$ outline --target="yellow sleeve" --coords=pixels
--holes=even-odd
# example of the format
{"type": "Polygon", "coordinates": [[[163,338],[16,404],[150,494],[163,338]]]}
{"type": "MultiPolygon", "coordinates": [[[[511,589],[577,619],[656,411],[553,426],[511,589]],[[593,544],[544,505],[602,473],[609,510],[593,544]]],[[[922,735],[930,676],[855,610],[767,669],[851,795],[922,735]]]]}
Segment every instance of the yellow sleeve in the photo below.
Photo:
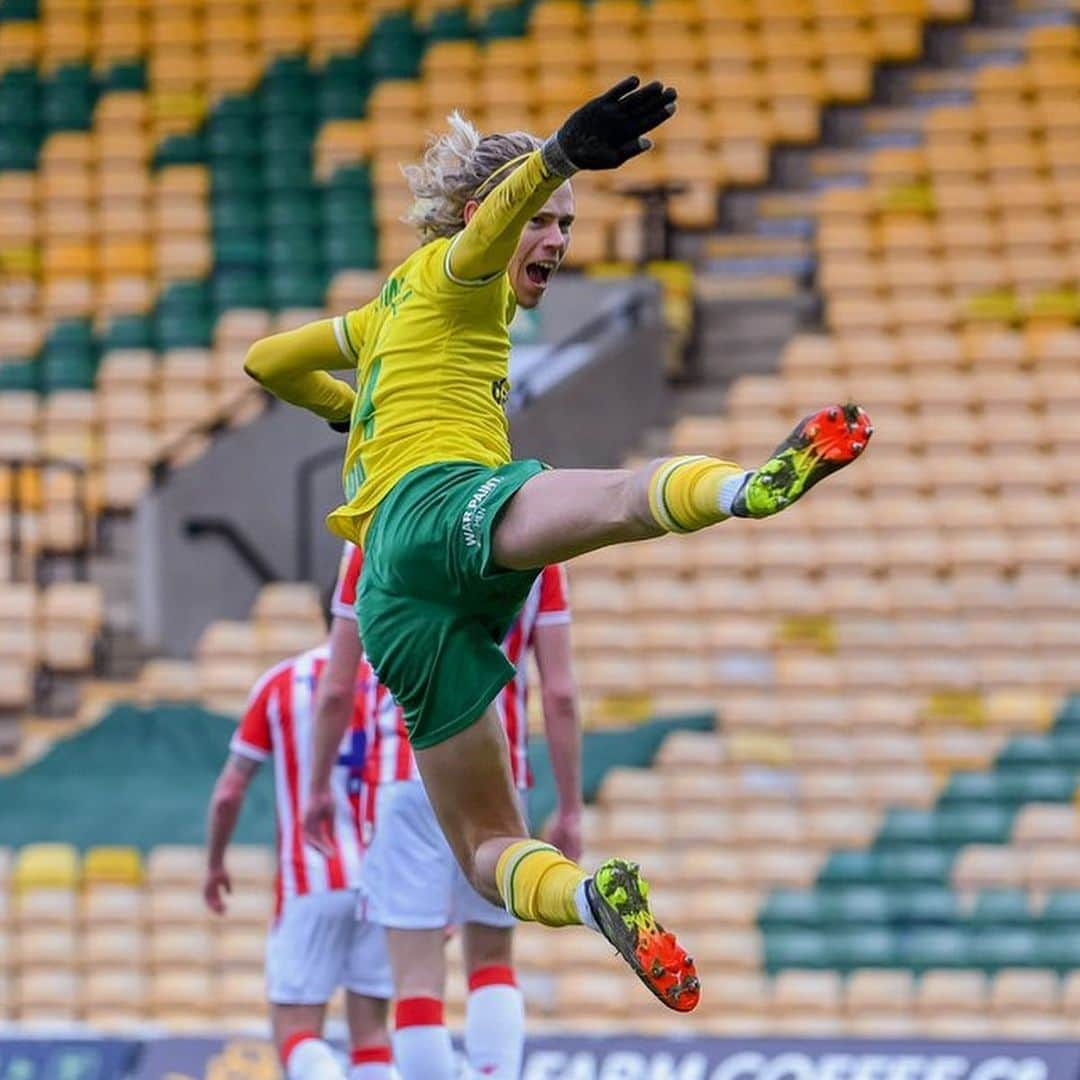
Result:
{"type": "Polygon", "coordinates": [[[565,182],[566,177],[553,171],[545,164],[541,151],[537,150],[495,188],[481,204],[465,228],[455,236],[447,251],[444,268],[448,277],[459,284],[478,284],[498,276],[506,269],[526,224],[543,206],[553,192],[565,182]]]}
{"type": "Polygon", "coordinates": [[[303,407],[330,421],[344,421],[351,415],[355,394],[347,383],[330,375],[330,371],[355,367],[355,360],[345,355],[340,347],[334,325],[336,320],[325,319],[310,323],[297,329],[261,339],[252,346],[245,359],[244,371],[277,397],[289,403],[303,407]]]}

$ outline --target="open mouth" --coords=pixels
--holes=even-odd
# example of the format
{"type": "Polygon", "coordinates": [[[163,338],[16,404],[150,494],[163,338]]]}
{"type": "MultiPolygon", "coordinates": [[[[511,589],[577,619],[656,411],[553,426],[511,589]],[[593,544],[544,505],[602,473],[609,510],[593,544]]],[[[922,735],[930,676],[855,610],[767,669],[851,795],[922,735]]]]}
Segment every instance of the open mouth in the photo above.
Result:
{"type": "Polygon", "coordinates": [[[531,283],[538,287],[545,287],[550,280],[558,265],[555,260],[543,260],[529,263],[525,267],[526,274],[531,283]]]}

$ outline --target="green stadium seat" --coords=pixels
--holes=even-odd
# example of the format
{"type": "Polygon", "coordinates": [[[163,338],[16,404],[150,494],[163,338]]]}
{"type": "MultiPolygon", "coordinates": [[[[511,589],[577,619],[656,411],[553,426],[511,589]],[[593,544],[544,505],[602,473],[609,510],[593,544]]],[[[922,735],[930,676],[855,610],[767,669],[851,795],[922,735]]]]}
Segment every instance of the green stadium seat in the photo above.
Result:
{"type": "Polygon", "coordinates": [[[1063,890],[1050,893],[1046,899],[1040,921],[1044,928],[1053,932],[1071,932],[1075,935],[1080,929],[1080,890],[1063,890]]]}
{"type": "Polygon", "coordinates": [[[213,309],[218,312],[231,308],[255,308],[264,309],[269,307],[269,296],[264,275],[250,270],[222,270],[215,273],[212,285],[213,309]]]}
{"type": "Polygon", "coordinates": [[[902,884],[913,882],[923,882],[932,883],[943,882],[947,879],[953,860],[953,853],[935,845],[927,845],[882,852],[880,856],[880,871],[882,880],[902,884]]]}
{"type": "Polygon", "coordinates": [[[264,187],[263,176],[244,162],[235,162],[227,160],[219,160],[214,162],[211,175],[214,198],[237,197],[250,198],[261,197],[264,187]]]}
{"type": "Polygon", "coordinates": [[[215,234],[220,230],[263,230],[266,226],[265,217],[262,206],[245,196],[236,194],[216,196],[211,205],[211,221],[215,234]]]}
{"type": "Polygon", "coordinates": [[[466,6],[455,8],[442,8],[434,13],[426,29],[426,36],[429,43],[440,41],[469,39],[474,35],[466,6]]]}
{"type": "Polygon", "coordinates": [[[890,899],[897,922],[914,926],[955,925],[960,920],[960,909],[956,893],[946,885],[915,884],[907,886],[895,885],[890,899]]]}
{"type": "Polygon", "coordinates": [[[977,843],[1004,843],[1008,840],[1015,816],[1015,810],[989,805],[947,807],[935,813],[937,843],[949,846],[959,846],[977,843]]]}
{"type": "Polygon", "coordinates": [[[980,892],[977,896],[969,918],[974,929],[985,928],[1027,926],[1032,920],[1027,891],[1020,889],[988,889],[980,892]]]}
{"type": "Polygon", "coordinates": [[[989,972],[995,972],[1004,968],[1029,967],[1045,967],[1053,964],[1053,958],[1045,956],[1042,940],[1034,927],[1009,927],[998,926],[973,932],[970,944],[971,963],[989,972]]]}
{"type": "Polygon", "coordinates": [[[125,61],[111,65],[103,78],[101,87],[102,92],[111,91],[145,91],[147,87],[147,75],[145,65],[140,61],[125,61]]]}
{"type": "Polygon", "coordinates": [[[820,885],[855,884],[877,884],[881,879],[879,854],[871,851],[850,849],[835,851],[831,853],[817,879],[820,885]]]}
{"type": "Polygon", "coordinates": [[[212,330],[211,319],[206,311],[175,311],[163,310],[159,308],[155,314],[154,329],[158,348],[164,350],[183,347],[208,348],[212,345],[212,330]]]}
{"type": "Polygon", "coordinates": [[[262,176],[266,189],[272,192],[297,191],[309,191],[311,186],[311,165],[308,159],[296,160],[288,158],[271,158],[263,161],[262,176]]]}
{"type": "Polygon", "coordinates": [[[1055,730],[1059,731],[1068,730],[1080,731],[1080,694],[1073,694],[1066,701],[1059,712],[1055,724],[1055,730]]]}
{"type": "Polygon", "coordinates": [[[13,127],[0,131],[0,171],[32,171],[36,166],[38,150],[38,140],[35,134],[28,129],[13,127]]]}
{"type": "Polygon", "coordinates": [[[953,774],[941,795],[938,805],[943,808],[960,804],[982,803],[1000,806],[1007,802],[1003,790],[1000,775],[994,772],[960,771],[953,774]]]}
{"type": "Polygon", "coordinates": [[[515,4],[491,8],[481,26],[481,36],[487,40],[521,36],[527,29],[528,13],[522,6],[515,4]]]}
{"type": "Polygon", "coordinates": [[[205,143],[210,158],[257,157],[261,148],[259,121],[257,115],[252,117],[217,114],[207,124],[205,143]]]}
{"type": "Polygon", "coordinates": [[[168,135],[161,141],[155,151],[154,162],[156,167],[183,164],[201,164],[206,161],[207,153],[204,135],[200,132],[185,133],[168,135]]]}
{"type": "Polygon", "coordinates": [[[0,22],[9,21],[28,21],[36,19],[39,15],[37,0],[6,0],[0,7],[0,22]]]}
{"type": "Polygon", "coordinates": [[[251,269],[261,272],[265,267],[267,260],[265,231],[259,229],[214,229],[214,245],[215,267],[223,269],[251,269]]]}
{"type": "Polygon", "coordinates": [[[1047,766],[1024,769],[1010,769],[1000,775],[1003,793],[1007,801],[1016,804],[1031,802],[1067,802],[1072,800],[1076,789],[1076,775],[1071,769],[1047,766]]]}
{"type": "Polygon", "coordinates": [[[65,64],[56,69],[43,83],[42,118],[44,126],[49,130],[88,130],[92,124],[94,106],[96,99],[96,88],[90,67],[84,64],[65,64]]]}
{"type": "Polygon", "coordinates": [[[967,968],[972,966],[969,932],[961,927],[919,927],[900,937],[899,946],[900,955],[906,958],[906,964],[918,972],[939,968],[967,968]]]}
{"type": "Polygon", "coordinates": [[[373,224],[364,228],[350,229],[340,232],[329,228],[324,234],[323,256],[326,266],[332,273],[344,269],[371,269],[377,267],[377,240],[373,224]]]}
{"type": "Polygon", "coordinates": [[[319,204],[311,191],[292,191],[272,198],[268,202],[266,210],[267,223],[270,229],[288,228],[317,229],[321,226],[321,216],[319,204]]]}
{"type": "Polygon", "coordinates": [[[830,950],[828,937],[824,932],[817,930],[779,930],[764,936],[764,965],[766,970],[771,973],[790,968],[828,969],[834,966],[834,958],[830,950]]]}
{"type": "Polygon", "coordinates": [[[1054,968],[1064,975],[1080,970],[1080,936],[1075,933],[1062,933],[1061,928],[1056,926],[1051,928],[1043,927],[1038,930],[1039,954],[1044,962],[1043,966],[1054,968]]]}
{"type": "Polygon", "coordinates": [[[24,360],[8,360],[0,363],[0,392],[9,391],[37,391],[40,387],[40,367],[36,359],[29,358],[24,360]]]}
{"type": "Polygon", "coordinates": [[[316,98],[316,111],[323,122],[336,119],[353,119],[363,116],[372,84],[372,75],[367,52],[356,54],[340,55],[329,58],[323,70],[316,98]]]}
{"type": "Polygon", "coordinates": [[[830,937],[830,949],[833,964],[839,969],[846,972],[866,968],[890,968],[902,966],[903,960],[894,932],[884,927],[862,926],[854,926],[841,930],[835,930],[830,937]]]}
{"type": "Polygon", "coordinates": [[[996,769],[1000,771],[1013,767],[1029,768],[1043,766],[1053,766],[1058,764],[1051,739],[1040,736],[1024,736],[1011,739],[999,755],[996,762],[996,769]]]}
{"type": "Polygon", "coordinates": [[[300,269],[287,268],[277,270],[270,275],[269,286],[271,305],[276,309],[293,308],[317,308],[322,306],[325,293],[326,283],[322,274],[300,269]]]}
{"type": "Polygon", "coordinates": [[[837,926],[856,925],[888,925],[894,913],[890,890],[880,886],[829,887],[821,890],[822,917],[826,922],[837,926]]]}
{"type": "Polygon", "coordinates": [[[912,845],[931,845],[937,841],[936,819],[933,811],[910,808],[889,809],[875,840],[874,849],[883,852],[912,845]]]}
{"type": "Polygon", "coordinates": [[[0,75],[0,130],[27,129],[34,132],[39,126],[40,91],[36,74],[32,69],[22,68],[9,70],[0,75]]]}
{"type": "Polygon", "coordinates": [[[793,890],[776,890],[769,894],[759,913],[759,926],[766,932],[796,928],[813,928],[820,927],[823,921],[822,901],[814,892],[793,890]]]}
{"type": "Polygon", "coordinates": [[[415,77],[419,70],[423,46],[423,41],[414,26],[407,12],[389,14],[381,19],[373,29],[368,42],[368,54],[371,58],[372,75],[375,80],[390,79],[410,79],[415,77]]]}
{"type": "Polygon", "coordinates": [[[266,245],[266,257],[271,269],[286,269],[293,267],[299,270],[317,273],[321,271],[323,264],[323,257],[320,230],[293,226],[273,230],[269,235],[266,245]]]}
{"type": "Polygon", "coordinates": [[[154,332],[152,319],[144,315],[125,315],[112,318],[106,330],[102,343],[103,350],[120,349],[135,349],[152,348],[154,344],[154,332]]]}
{"type": "Polygon", "coordinates": [[[1074,770],[1080,770],[1080,732],[1067,729],[1062,729],[1054,732],[1049,738],[1052,747],[1054,764],[1074,770]]]}

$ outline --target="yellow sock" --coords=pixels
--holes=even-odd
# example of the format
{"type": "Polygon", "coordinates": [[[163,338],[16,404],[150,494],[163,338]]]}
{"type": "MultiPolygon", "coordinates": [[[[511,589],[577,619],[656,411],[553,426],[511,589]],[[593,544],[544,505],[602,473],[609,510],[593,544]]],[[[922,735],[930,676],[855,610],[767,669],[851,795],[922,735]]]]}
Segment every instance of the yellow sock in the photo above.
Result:
{"type": "Polygon", "coordinates": [[[657,523],[667,531],[682,533],[695,531],[709,525],[725,520],[728,515],[720,509],[720,489],[724,482],[733,476],[741,476],[746,471],[732,462],[700,455],[670,458],[661,463],[650,480],[649,491],[650,508],[657,523]]]}
{"type": "Polygon", "coordinates": [[[507,847],[497,862],[497,884],[507,910],[520,920],[537,922],[549,926],[577,925],[581,922],[575,902],[575,891],[588,874],[552,846],[536,840],[523,840],[507,847]]]}

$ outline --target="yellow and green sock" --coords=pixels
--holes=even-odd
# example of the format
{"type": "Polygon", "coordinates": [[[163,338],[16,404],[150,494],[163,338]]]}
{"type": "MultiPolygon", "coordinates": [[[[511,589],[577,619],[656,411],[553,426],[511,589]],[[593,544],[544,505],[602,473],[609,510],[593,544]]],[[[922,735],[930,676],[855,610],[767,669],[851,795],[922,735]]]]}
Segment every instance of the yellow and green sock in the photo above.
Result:
{"type": "Polygon", "coordinates": [[[535,840],[523,840],[510,845],[504,850],[497,863],[497,885],[506,909],[519,920],[537,922],[551,927],[581,924],[583,920],[580,913],[577,895],[582,884],[588,876],[584,870],[551,845],[535,840]]]}
{"type": "Polygon", "coordinates": [[[661,463],[651,477],[649,485],[650,508],[657,523],[668,532],[687,533],[720,522],[731,516],[731,504],[749,473],[733,462],[701,455],[669,458],[661,463]]]}

